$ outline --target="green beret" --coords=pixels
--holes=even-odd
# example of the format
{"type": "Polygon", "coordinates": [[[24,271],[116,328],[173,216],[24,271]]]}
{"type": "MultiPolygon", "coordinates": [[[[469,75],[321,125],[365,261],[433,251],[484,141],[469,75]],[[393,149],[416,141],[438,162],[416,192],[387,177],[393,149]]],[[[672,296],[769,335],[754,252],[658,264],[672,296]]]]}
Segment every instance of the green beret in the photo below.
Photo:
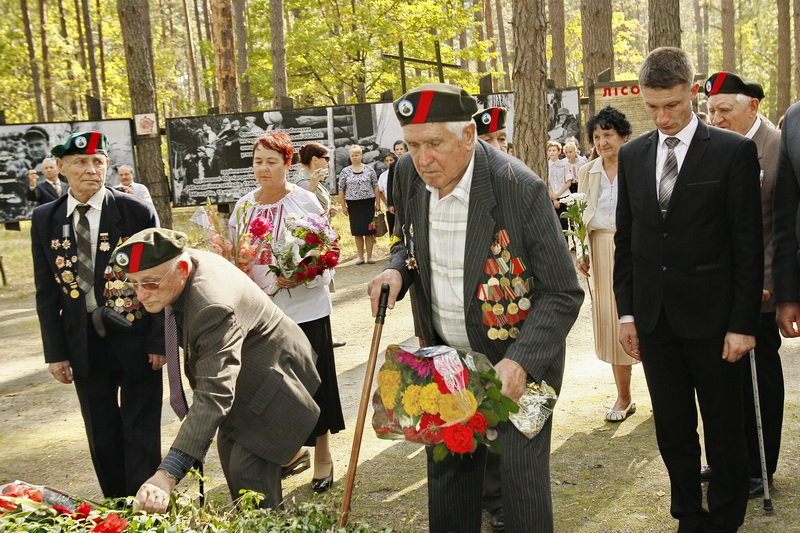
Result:
{"type": "Polygon", "coordinates": [[[402,125],[443,122],[458,122],[469,121],[478,108],[476,99],[460,87],[452,85],[439,83],[428,83],[412,89],[395,101],[393,105],[398,119],[402,125]]]}
{"type": "Polygon", "coordinates": [[[497,131],[506,129],[506,124],[507,112],[506,108],[500,107],[492,107],[484,109],[473,115],[472,119],[477,124],[477,136],[486,135],[497,131]]]}
{"type": "Polygon", "coordinates": [[[51,149],[51,154],[55,157],[59,158],[70,155],[103,153],[102,154],[108,155],[109,144],[105,135],[100,132],[91,131],[87,132],[72,133],[57,145],[51,149]]]}
{"type": "Polygon", "coordinates": [[[163,228],[149,228],[135,234],[116,248],[113,254],[115,263],[124,271],[128,273],[134,273],[152,268],[164,263],[180,255],[186,248],[188,241],[188,236],[184,233],[163,228]]]}
{"type": "Polygon", "coordinates": [[[762,86],[757,82],[741,77],[736,74],[727,72],[718,72],[709,77],[704,86],[705,93],[709,96],[717,94],[742,94],[762,101],[765,95],[762,86]]]}

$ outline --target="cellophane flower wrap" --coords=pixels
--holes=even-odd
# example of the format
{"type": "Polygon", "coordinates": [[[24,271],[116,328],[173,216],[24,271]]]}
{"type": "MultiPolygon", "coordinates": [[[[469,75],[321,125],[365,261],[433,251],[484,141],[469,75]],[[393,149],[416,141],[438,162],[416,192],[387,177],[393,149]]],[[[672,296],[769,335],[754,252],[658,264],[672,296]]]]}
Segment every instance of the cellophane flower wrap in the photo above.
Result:
{"type": "MultiPolygon", "coordinates": [[[[278,276],[307,284],[327,270],[334,269],[338,263],[340,252],[338,245],[339,235],[331,228],[326,215],[296,215],[292,214],[284,218],[282,232],[270,243],[274,262],[269,267],[271,272],[278,276]]],[[[267,293],[274,296],[280,289],[275,281],[268,289],[267,293]]]]}
{"type": "Polygon", "coordinates": [[[433,446],[433,459],[438,461],[450,455],[471,453],[484,444],[494,453],[500,453],[502,449],[495,428],[499,422],[508,420],[509,414],[518,411],[517,403],[500,394],[501,384],[492,365],[486,356],[477,352],[457,350],[448,346],[413,348],[391,345],[386,349],[385,360],[378,374],[378,386],[373,398],[373,426],[378,438],[402,440],[433,446]]]}
{"type": "Polygon", "coordinates": [[[510,414],[509,419],[520,432],[530,439],[539,433],[552,413],[558,398],[555,389],[542,380],[541,385],[534,382],[528,384],[523,394],[517,402],[520,408],[518,412],[510,414]]]}
{"type": "Polygon", "coordinates": [[[272,223],[264,217],[256,217],[248,221],[245,217],[248,207],[256,203],[245,203],[242,209],[238,209],[237,230],[237,235],[235,239],[231,238],[227,217],[219,213],[207,199],[206,204],[200,208],[191,220],[203,227],[206,245],[209,250],[224,257],[252,278],[254,265],[268,265],[271,261],[271,252],[269,244],[271,239],[273,227],[272,223]]]}

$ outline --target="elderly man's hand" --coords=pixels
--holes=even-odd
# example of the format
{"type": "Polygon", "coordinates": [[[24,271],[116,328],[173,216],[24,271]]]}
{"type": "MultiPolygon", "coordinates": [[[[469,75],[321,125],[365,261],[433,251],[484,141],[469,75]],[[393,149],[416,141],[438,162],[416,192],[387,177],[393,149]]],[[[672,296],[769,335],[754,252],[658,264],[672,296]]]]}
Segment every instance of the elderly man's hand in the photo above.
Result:
{"type": "Polygon", "coordinates": [[[169,504],[171,493],[177,483],[177,481],[167,476],[164,470],[159,469],[150,479],[146,480],[137,492],[135,501],[133,507],[134,511],[142,511],[156,513],[161,513],[165,512],[169,504]]]}
{"type": "Polygon", "coordinates": [[[527,372],[518,362],[505,358],[499,361],[494,367],[498,377],[502,382],[501,393],[516,402],[521,397],[525,390],[527,378],[527,372]]]}
{"type": "Polygon", "coordinates": [[[64,384],[68,384],[72,383],[73,379],[70,363],[69,361],[62,361],[60,362],[50,363],[48,370],[55,379],[64,384]]]}
{"type": "Polygon", "coordinates": [[[755,337],[731,332],[727,332],[724,341],[724,346],[722,356],[723,360],[732,363],[736,362],[744,355],[754,348],[756,344],[755,337]]]}
{"type": "Polygon", "coordinates": [[[794,338],[800,336],[800,330],[798,326],[800,323],[800,303],[796,302],[782,302],[777,304],[777,312],[776,321],[784,338],[794,338]]]}
{"type": "Polygon", "coordinates": [[[388,284],[390,288],[387,308],[393,309],[398,295],[402,287],[402,277],[398,270],[391,269],[387,269],[374,277],[368,284],[367,291],[370,298],[372,307],[372,315],[377,317],[382,284],[388,284]]]}
{"type": "Polygon", "coordinates": [[[148,359],[150,363],[153,370],[158,370],[163,367],[167,363],[167,359],[165,355],[153,354],[148,354],[148,359]]]}

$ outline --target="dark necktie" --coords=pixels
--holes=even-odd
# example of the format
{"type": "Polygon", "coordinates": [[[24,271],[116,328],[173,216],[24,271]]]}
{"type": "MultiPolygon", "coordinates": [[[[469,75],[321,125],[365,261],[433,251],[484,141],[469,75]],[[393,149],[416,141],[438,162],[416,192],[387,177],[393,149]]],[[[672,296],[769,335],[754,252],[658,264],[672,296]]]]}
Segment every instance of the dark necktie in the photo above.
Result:
{"type": "Polygon", "coordinates": [[[90,295],[94,281],[92,259],[92,248],[90,228],[88,219],[86,215],[91,206],[87,205],[80,205],[76,208],[79,213],[79,219],[76,231],[77,257],[78,259],[77,269],[78,277],[78,284],[80,288],[86,295],[90,295]]]}
{"type": "Polygon", "coordinates": [[[189,410],[181,378],[181,373],[179,353],[178,348],[177,325],[172,306],[168,305],[164,308],[165,314],[165,345],[167,360],[167,367],[170,392],[170,404],[173,410],[181,421],[187,414],[189,410]]]}
{"type": "Polygon", "coordinates": [[[663,217],[665,216],[677,178],[678,172],[678,168],[677,159],[674,152],[674,149],[680,141],[677,137],[669,137],[665,139],[668,149],[662,172],[661,179],[659,186],[659,203],[663,217]]]}

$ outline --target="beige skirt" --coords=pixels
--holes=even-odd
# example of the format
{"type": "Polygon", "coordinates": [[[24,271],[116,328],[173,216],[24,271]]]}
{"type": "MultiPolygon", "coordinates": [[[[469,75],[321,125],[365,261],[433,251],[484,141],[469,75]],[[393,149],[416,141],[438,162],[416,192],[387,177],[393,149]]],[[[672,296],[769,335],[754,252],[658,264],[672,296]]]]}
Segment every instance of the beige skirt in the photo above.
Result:
{"type": "Polygon", "coordinates": [[[593,230],[589,236],[590,274],[589,282],[592,293],[592,313],[595,348],[597,356],[600,360],[616,365],[631,365],[638,362],[626,354],[619,342],[619,323],[615,298],[613,288],[614,242],[615,230],[593,230]]]}

